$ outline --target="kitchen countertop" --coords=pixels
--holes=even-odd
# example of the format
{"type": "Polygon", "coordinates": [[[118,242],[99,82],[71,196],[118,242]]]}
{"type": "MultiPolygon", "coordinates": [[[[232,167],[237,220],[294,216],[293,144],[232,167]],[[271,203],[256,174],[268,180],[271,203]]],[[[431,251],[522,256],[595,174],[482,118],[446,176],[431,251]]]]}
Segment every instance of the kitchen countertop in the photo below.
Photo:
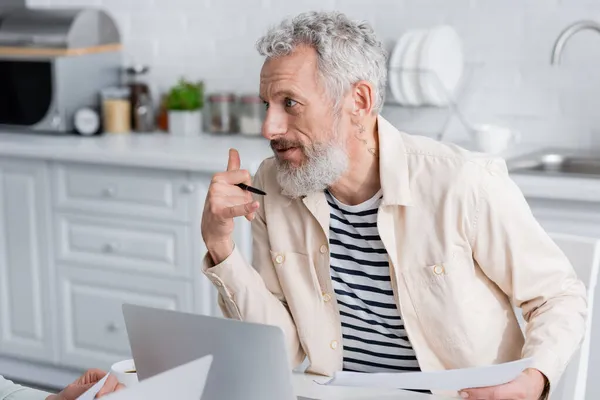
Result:
{"type": "MultiPolygon", "coordinates": [[[[243,169],[248,169],[253,175],[262,161],[273,155],[267,141],[260,137],[247,137],[240,135],[223,135],[205,134],[195,137],[175,137],[165,133],[131,134],[109,134],[92,137],[85,137],[70,135],[59,136],[28,133],[16,133],[0,132],[0,155],[30,158],[34,159],[84,162],[111,165],[121,165],[198,172],[211,174],[226,169],[229,148],[239,149],[243,169]]],[[[600,179],[575,177],[538,176],[529,174],[511,173],[513,179],[528,198],[540,198],[556,200],[595,202],[600,202],[600,179]]],[[[509,167],[511,159],[540,150],[540,146],[528,145],[521,145],[498,156],[507,160],[509,167]]],[[[468,149],[473,149],[471,144],[463,142],[457,144],[468,149]]]]}
{"type": "Polygon", "coordinates": [[[224,170],[227,164],[229,148],[237,148],[240,153],[242,167],[254,173],[264,159],[273,155],[266,140],[260,137],[247,137],[239,135],[219,135],[205,134],[195,137],[176,137],[163,133],[108,135],[85,137],[70,135],[48,135],[25,133],[0,133],[0,155],[49,160],[78,161],[102,164],[110,164],[212,173],[224,170]]]}
{"type": "MultiPolygon", "coordinates": [[[[522,157],[544,150],[544,146],[529,144],[524,144],[512,148],[498,155],[506,161],[511,178],[520,188],[526,198],[530,199],[534,198],[561,201],[593,203],[600,203],[600,179],[592,177],[574,176],[565,177],[561,176],[525,173],[513,170],[514,166],[513,162],[522,157]]],[[[464,142],[457,144],[467,149],[472,150],[474,146],[470,143],[464,142]]]]}

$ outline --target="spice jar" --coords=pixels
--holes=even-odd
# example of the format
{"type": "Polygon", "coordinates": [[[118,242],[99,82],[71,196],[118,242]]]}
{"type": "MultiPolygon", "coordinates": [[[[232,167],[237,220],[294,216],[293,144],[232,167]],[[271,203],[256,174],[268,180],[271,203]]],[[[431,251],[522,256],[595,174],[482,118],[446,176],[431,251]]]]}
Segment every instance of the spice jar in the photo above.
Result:
{"type": "Polygon", "coordinates": [[[210,120],[209,131],[215,133],[230,133],[235,132],[238,130],[235,112],[235,102],[236,98],[235,95],[228,93],[215,93],[208,96],[209,104],[209,122],[210,120]]]}
{"type": "Polygon", "coordinates": [[[106,133],[129,133],[131,130],[131,112],[130,89],[126,87],[111,87],[101,91],[102,102],[103,128],[106,133]]]}
{"type": "Polygon", "coordinates": [[[262,99],[256,95],[245,95],[241,97],[239,109],[239,122],[240,132],[243,134],[256,136],[261,135],[263,122],[265,115],[265,108],[262,99]]]}

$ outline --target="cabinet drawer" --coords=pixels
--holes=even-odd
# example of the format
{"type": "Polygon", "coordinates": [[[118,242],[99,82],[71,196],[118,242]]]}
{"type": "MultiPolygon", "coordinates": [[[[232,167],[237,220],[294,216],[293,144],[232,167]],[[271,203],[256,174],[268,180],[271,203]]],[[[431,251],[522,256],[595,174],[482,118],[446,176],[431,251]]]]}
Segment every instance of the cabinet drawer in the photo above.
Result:
{"type": "Polygon", "coordinates": [[[59,261],[77,264],[96,266],[103,270],[112,269],[179,277],[191,277],[192,273],[190,258],[190,228],[183,225],[152,223],[65,214],[58,214],[56,226],[56,255],[59,261]]]}
{"type": "Polygon", "coordinates": [[[55,167],[53,177],[54,183],[55,203],[58,208],[142,217],[146,217],[182,221],[187,221],[189,217],[189,208],[191,196],[195,189],[186,179],[186,173],[123,167],[99,166],[93,166],[80,164],[60,164],[55,167]]]}
{"type": "Polygon", "coordinates": [[[61,361],[64,365],[79,368],[108,368],[114,362],[131,357],[128,339],[121,308],[124,303],[136,304],[145,306],[190,312],[192,307],[192,285],[188,282],[181,282],[108,272],[93,271],[61,266],[59,270],[59,299],[60,319],[62,330],[61,361]]]}

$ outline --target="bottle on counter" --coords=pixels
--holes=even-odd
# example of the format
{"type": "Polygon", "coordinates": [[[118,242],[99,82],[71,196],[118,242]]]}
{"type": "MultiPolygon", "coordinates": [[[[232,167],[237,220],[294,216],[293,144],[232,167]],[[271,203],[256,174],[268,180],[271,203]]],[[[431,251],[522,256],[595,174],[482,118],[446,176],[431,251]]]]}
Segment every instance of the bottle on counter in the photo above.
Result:
{"type": "Polygon", "coordinates": [[[131,133],[131,112],[130,89],[127,87],[110,87],[101,91],[102,105],[102,116],[104,132],[111,133],[131,133]]]}
{"type": "Polygon", "coordinates": [[[168,94],[162,94],[161,99],[158,112],[157,111],[156,124],[158,129],[164,132],[169,132],[168,113],[167,104],[167,100],[168,94]]]}
{"type": "Polygon", "coordinates": [[[262,131],[262,126],[265,116],[265,108],[262,100],[259,96],[250,94],[241,96],[239,108],[239,123],[240,133],[252,136],[260,136],[262,131]]]}
{"type": "Polygon", "coordinates": [[[236,96],[231,93],[215,93],[208,96],[209,120],[209,124],[208,128],[211,133],[233,133],[238,131],[235,108],[236,100],[236,96]]]}

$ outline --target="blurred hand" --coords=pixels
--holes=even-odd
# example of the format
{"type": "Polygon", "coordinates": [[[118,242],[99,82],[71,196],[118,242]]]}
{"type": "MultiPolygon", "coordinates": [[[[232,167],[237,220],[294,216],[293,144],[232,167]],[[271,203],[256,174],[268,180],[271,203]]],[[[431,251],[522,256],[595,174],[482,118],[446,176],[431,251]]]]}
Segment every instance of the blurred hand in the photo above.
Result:
{"type": "Polygon", "coordinates": [[[204,242],[215,264],[219,263],[229,256],[233,250],[233,242],[232,237],[234,229],[234,217],[244,216],[250,221],[254,219],[255,212],[259,207],[259,202],[253,201],[251,193],[234,185],[241,183],[251,185],[250,173],[246,170],[240,170],[240,157],[236,149],[230,149],[227,171],[215,174],[209,187],[203,213],[201,229],[204,242]]]}
{"type": "MultiPolygon", "coordinates": [[[[106,375],[106,372],[96,369],[91,369],[74,382],[66,387],[65,389],[58,394],[49,396],[46,400],[75,400],[89,389],[106,375]]],[[[124,386],[117,381],[116,377],[111,375],[107,379],[104,385],[96,396],[98,398],[124,388],[124,386]]]]}
{"type": "Polygon", "coordinates": [[[461,391],[461,397],[471,400],[539,400],[545,388],[546,379],[544,375],[539,371],[535,369],[527,369],[514,380],[506,384],[486,388],[468,389],[461,391]]]}

